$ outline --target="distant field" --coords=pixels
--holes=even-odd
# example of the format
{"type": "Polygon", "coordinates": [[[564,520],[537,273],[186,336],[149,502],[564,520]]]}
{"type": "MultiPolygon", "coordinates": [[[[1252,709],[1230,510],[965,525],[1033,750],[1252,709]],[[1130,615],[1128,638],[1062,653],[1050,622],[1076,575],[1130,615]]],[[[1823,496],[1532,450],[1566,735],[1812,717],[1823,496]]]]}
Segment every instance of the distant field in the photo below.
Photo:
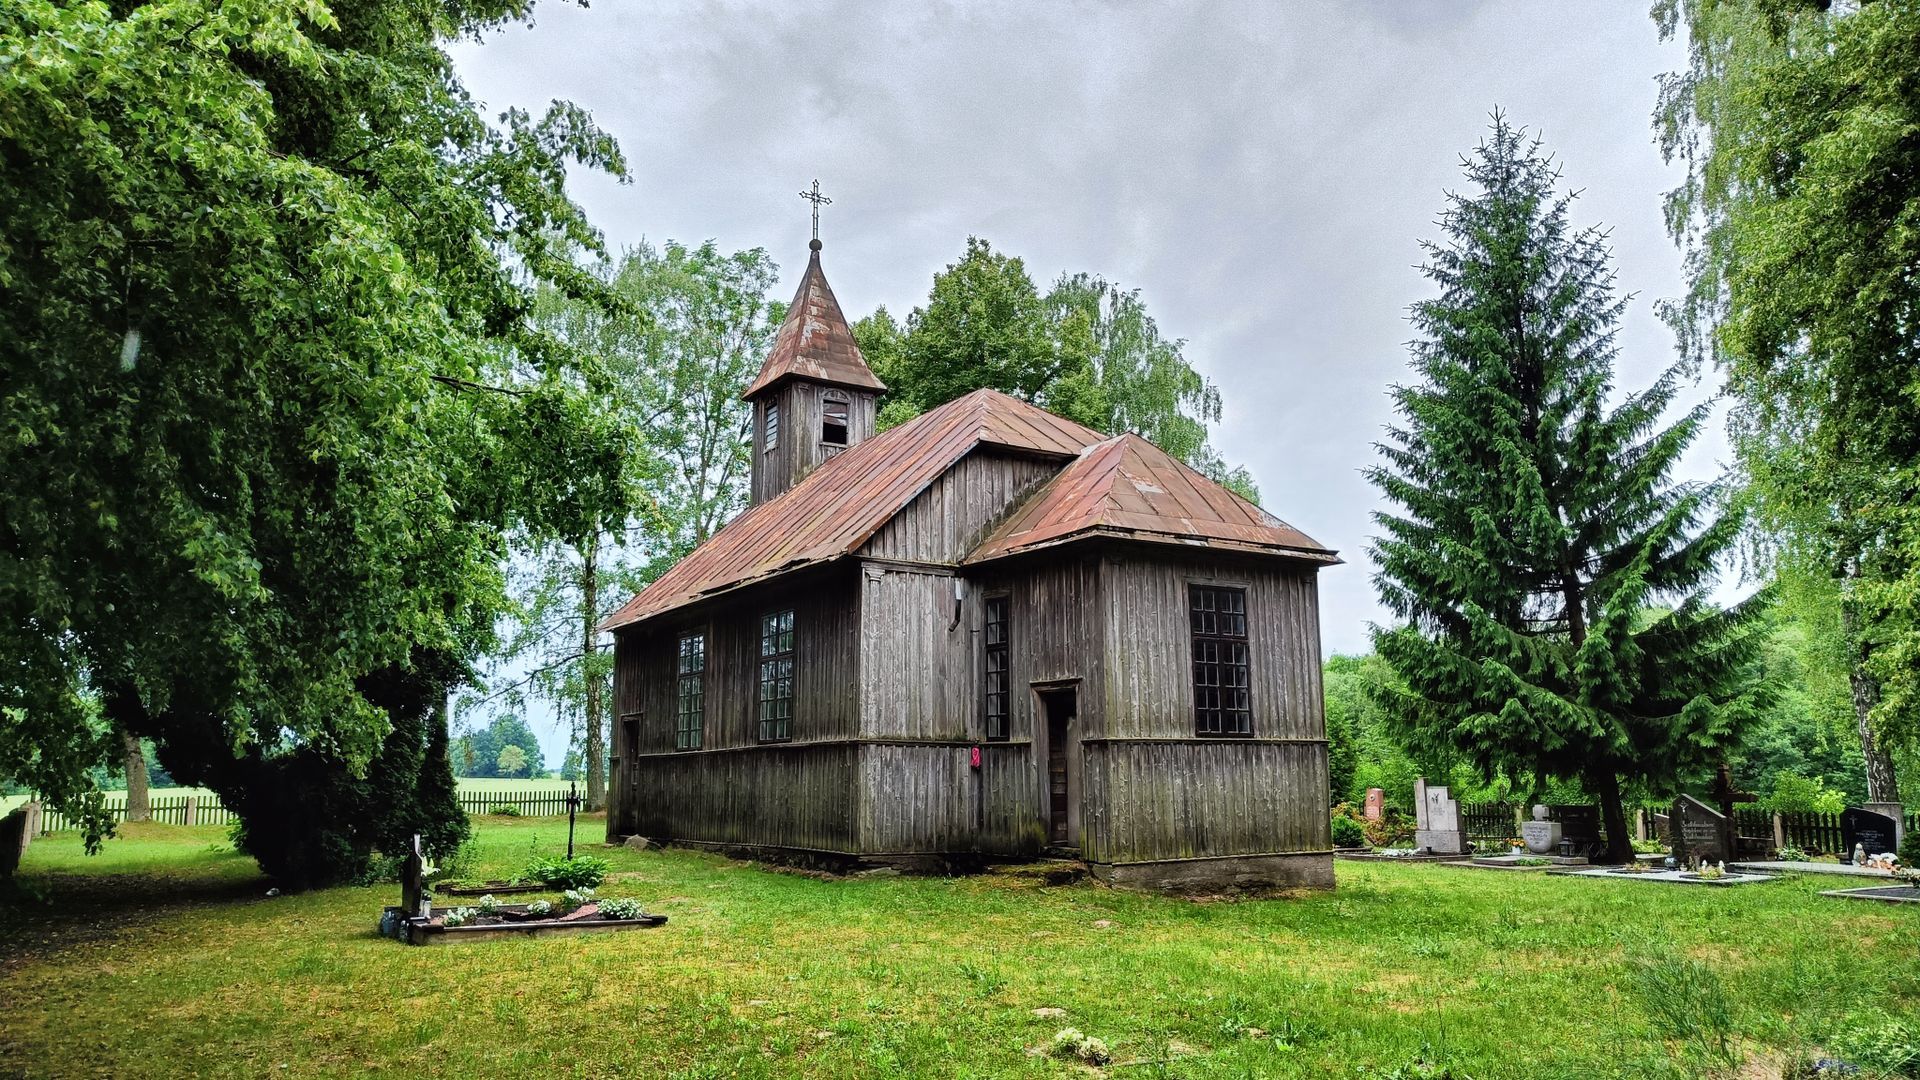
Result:
{"type": "MultiPolygon", "coordinates": [[[[569,781],[554,779],[523,779],[459,778],[456,783],[461,794],[488,794],[508,792],[565,790],[569,781]]],[[[213,793],[203,788],[185,787],[151,788],[150,797],[157,798],[171,796],[209,796],[213,793]]],[[[0,815],[27,801],[27,795],[0,796],[0,815]]],[[[123,796],[125,791],[114,790],[106,792],[109,797],[123,796]]]]}

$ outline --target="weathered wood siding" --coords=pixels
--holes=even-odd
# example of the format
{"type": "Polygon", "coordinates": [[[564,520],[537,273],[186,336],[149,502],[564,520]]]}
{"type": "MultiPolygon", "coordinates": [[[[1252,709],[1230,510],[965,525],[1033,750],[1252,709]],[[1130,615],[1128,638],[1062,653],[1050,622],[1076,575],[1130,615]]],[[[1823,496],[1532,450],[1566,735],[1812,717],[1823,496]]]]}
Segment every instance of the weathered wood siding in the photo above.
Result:
{"type": "MultiPolygon", "coordinates": [[[[733,816],[755,806],[770,835],[804,826],[811,833],[823,828],[815,802],[823,784],[852,785],[857,758],[848,742],[858,733],[860,668],[857,592],[852,568],[835,567],[732,597],[723,597],[616,635],[616,776],[610,830],[738,843],[724,833],[748,823],[733,816]],[[758,692],[760,616],[791,607],[795,613],[795,693],[791,743],[759,743],[758,692]],[[701,750],[675,750],[676,666],[679,637],[696,629],[707,633],[703,738],[701,750]],[[703,801],[687,797],[698,783],[731,784],[749,774],[761,785],[742,797],[713,793],[703,801]],[[842,746],[841,755],[798,752],[823,743],[842,746]],[[747,758],[781,759],[788,764],[740,764],[747,758]],[[628,717],[637,716],[637,743],[630,743],[628,717]],[[832,775],[830,781],[814,776],[816,769],[832,775]]],[[[833,834],[848,843],[853,822],[850,797],[829,800],[837,809],[833,834]]]]}
{"type": "Polygon", "coordinates": [[[1327,850],[1330,846],[1327,804],[1327,760],[1325,744],[1289,744],[1189,737],[1183,740],[1088,743],[1082,854],[1091,861],[1109,863],[1327,850]]]}
{"type": "Polygon", "coordinates": [[[753,420],[753,465],[749,501],[756,505],[794,486],[825,461],[843,451],[846,447],[822,442],[823,402],[830,395],[849,402],[849,427],[847,447],[872,436],[875,428],[876,400],[872,393],[824,386],[807,381],[789,379],[755,401],[753,420]],[[770,453],[765,446],[767,405],[777,404],[781,413],[778,443],[770,453]]]}
{"type": "Polygon", "coordinates": [[[944,572],[870,563],[863,566],[860,587],[861,681],[857,687],[860,703],[860,734],[869,737],[963,741],[973,737],[972,708],[978,617],[978,600],[968,596],[955,620],[955,577],[944,572]]]}
{"type": "Polygon", "coordinates": [[[1088,717],[1082,843],[1088,858],[1100,862],[1129,862],[1328,849],[1327,776],[1315,571],[1272,561],[1163,553],[1153,548],[1111,552],[1101,563],[1105,667],[1100,692],[1105,710],[1088,717]],[[1190,584],[1241,585],[1247,592],[1253,739],[1198,738],[1194,733],[1188,588],[1190,584]]]}
{"type": "Polygon", "coordinates": [[[958,562],[1040,485],[1059,471],[1062,463],[980,447],[943,474],[869,541],[862,553],[869,557],[950,565],[958,562]]]}
{"type": "Polygon", "coordinates": [[[1109,709],[1105,727],[1089,733],[1112,737],[1191,737],[1194,732],[1188,590],[1190,584],[1232,585],[1247,588],[1251,692],[1255,737],[1322,740],[1324,734],[1316,577],[1312,568],[1295,569],[1282,562],[1181,557],[1177,552],[1169,555],[1115,554],[1104,561],[1106,654],[1117,661],[1108,667],[1106,693],[1109,709]]]}
{"type": "Polygon", "coordinates": [[[631,832],[650,837],[733,845],[779,847],[828,852],[857,851],[853,822],[859,799],[858,745],[842,742],[754,747],[678,755],[670,759],[645,757],[633,776],[635,795],[631,832]]]}

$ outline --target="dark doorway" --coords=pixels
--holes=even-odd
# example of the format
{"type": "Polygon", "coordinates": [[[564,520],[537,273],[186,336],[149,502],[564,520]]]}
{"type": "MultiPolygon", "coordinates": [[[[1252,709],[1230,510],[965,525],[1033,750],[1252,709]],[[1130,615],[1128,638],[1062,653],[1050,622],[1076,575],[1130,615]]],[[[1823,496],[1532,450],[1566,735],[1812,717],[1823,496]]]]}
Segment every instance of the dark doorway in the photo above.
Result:
{"type": "Polygon", "coordinates": [[[1050,844],[1062,846],[1071,844],[1070,822],[1072,802],[1070,756],[1071,726],[1077,712],[1077,695],[1073,688],[1039,691],[1046,722],[1046,765],[1045,786],[1050,844]]]}

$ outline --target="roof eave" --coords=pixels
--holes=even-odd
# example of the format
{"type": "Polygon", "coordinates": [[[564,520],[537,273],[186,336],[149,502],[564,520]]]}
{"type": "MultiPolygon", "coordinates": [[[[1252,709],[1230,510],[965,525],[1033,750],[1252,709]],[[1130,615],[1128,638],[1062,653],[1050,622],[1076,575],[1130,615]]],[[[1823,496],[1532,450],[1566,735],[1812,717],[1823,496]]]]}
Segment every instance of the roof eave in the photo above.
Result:
{"type": "Polygon", "coordinates": [[[1226,539],[1097,526],[1078,530],[1031,544],[1014,545],[985,556],[969,555],[961,560],[964,566],[985,565],[1021,555],[1044,551],[1070,544],[1102,539],[1143,542],[1163,547],[1215,550],[1279,558],[1321,566],[1343,565],[1344,561],[1333,550],[1317,548],[1310,549],[1278,544],[1264,544],[1226,539]]]}

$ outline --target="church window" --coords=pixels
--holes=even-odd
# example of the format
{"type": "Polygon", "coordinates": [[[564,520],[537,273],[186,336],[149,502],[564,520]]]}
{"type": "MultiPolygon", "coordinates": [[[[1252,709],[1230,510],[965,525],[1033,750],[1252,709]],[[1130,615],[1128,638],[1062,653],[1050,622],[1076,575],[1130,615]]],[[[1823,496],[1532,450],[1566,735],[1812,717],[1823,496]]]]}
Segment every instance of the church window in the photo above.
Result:
{"type": "Polygon", "coordinates": [[[1190,621],[1196,734],[1202,736],[1251,736],[1250,675],[1245,588],[1190,584],[1190,621]]]}
{"type": "Polygon", "coordinates": [[[790,740],[794,701],[794,612],[790,609],[764,615],[761,621],[759,689],[759,737],[764,743],[790,740]]]}
{"type": "Polygon", "coordinates": [[[992,742],[1009,739],[1009,689],[1010,683],[1008,629],[1008,596],[998,596],[985,599],[984,640],[984,703],[985,737],[992,742]]]}
{"type": "Polygon", "coordinates": [[[850,403],[846,400],[829,397],[823,400],[822,442],[829,445],[845,446],[848,441],[850,403]]]}
{"type": "Polygon", "coordinates": [[[694,633],[680,637],[677,664],[676,749],[700,749],[702,745],[704,711],[705,633],[694,633]]]}

